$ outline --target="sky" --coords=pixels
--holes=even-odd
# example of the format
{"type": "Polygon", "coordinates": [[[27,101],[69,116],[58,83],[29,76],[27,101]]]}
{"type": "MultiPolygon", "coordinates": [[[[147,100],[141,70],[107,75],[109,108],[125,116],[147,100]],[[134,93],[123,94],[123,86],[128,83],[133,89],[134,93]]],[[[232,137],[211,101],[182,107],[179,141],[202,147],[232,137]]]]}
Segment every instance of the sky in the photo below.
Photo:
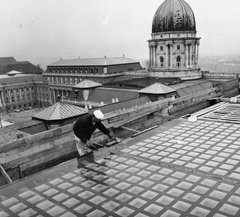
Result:
{"type": "MultiPolygon", "coordinates": [[[[124,56],[142,62],[147,61],[149,57],[149,50],[147,40],[151,39],[151,32],[153,16],[158,8],[165,0],[0,0],[0,57],[12,56],[18,61],[22,61],[27,60],[34,64],[39,64],[44,70],[48,64],[56,62],[61,58],[66,59],[83,58],[116,57],[124,56]]],[[[201,37],[200,46],[200,56],[225,55],[240,55],[240,20],[239,18],[240,0],[186,0],[194,12],[196,21],[197,33],[197,37],[201,37]]]]}

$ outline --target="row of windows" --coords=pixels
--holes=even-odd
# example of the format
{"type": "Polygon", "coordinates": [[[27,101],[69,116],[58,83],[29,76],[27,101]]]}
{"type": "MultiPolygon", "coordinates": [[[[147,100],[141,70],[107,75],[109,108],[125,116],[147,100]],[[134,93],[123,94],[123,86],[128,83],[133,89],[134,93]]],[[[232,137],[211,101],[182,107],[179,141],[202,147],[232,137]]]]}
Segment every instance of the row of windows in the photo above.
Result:
{"type": "Polygon", "coordinates": [[[17,93],[21,91],[22,92],[24,92],[26,90],[27,91],[32,90],[33,92],[33,87],[25,87],[23,88],[18,88],[14,89],[16,88],[5,90],[6,95],[7,94],[9,90],[11,94],[12,93],[15,91],[17,92],[17,93]]]}
{"type": "MultiPolygon", "coordinates": [[[[177,56],[176,61],[177,68],[178,67],[182,66],[181,65],[181,63],[182,59],[181,56],[177,56]]],[[[163,67],[164,67],[164,57],[161,56],[160,59],[160,66],[163,67]]],[[[193,54],[191,60],[193,64],[194,61],[194,56],[193,54]]]]}
{"type": "MultiPolygon", "coordinates": [[[[18,108],[21,109],[22,107],[21,105],[18,105],[18,107],[17,106],[13,106],[13,109],[17,109],[18,108]]],[[[29,103],[28,106],[30,107],[34,106],[33,105],[33,103],[29,103]]],[[[23,107],[23,108],[27,108],[27,104],[23,104],[23,107]]],[[[37,104],[35,103],[34,103],[35,106],[37,104]]]]}
{"type": "Polygon", "coordinates": [[[48,77],[48,81],[51,83],[67,84],[77,84],[82,81],[82,78],[71,78],[55,77],[48,77]]]}
{"type": "MultiPolygon", "coordinates": [[[[159,50],[162,51],[164,51],[164,47],[166,46],[161,46],[163,45],[159,46],[159,50]]],[[[181,45],[177,45],[176,48],[177,50],[181,50],[181,45]]],[[[194,46],[193,47],[194,49],[194,46]]]]}
{"type": "MultiPolygon", "coordinates": [[[[159,47],[160,51],[164,51],[164,47],[166,46],[161,46],[159,47]]],[[[177,50],[180,50],[181,49],[181,45],[177,45],[177,50]]]]}
{"type": "Polygon", "coordinates": [[[47,72],[48,71],[50,73],[66,73],[74,74],[81,73],[79,74],[86,73],[97,73],[99,72],[99,68],[89,67],[91,68],[48,68],[47,72]]]}
{"type": "MultiPolygon", "coordinates": [[[[27,95],[23,94],[22,93],[20,97],[20,94],[18,94],[14,96],[13,95],[9,97],[10,96],[6,96],[5,101],[6,99],[6,103],[11,103],[9,102],[14,103],[24,101],[30,101],[35,99],[35,95],[34,93],[30,94],[28,93],[27,95]]],[[[37,92],[36,94],[36,98],[41,98],[46,99],[44,98],[48,99],[49,97],[49,96],[48,92],[44,92],[44,90],[41,94],[41,92],[37,92]]]]}
{"type": "Polygon", "coordinates": [[[13,96],[10,98],[8,97],[6,97],[6,103],[9,103],[10,101],[10,99],[11,99],[11,103],[25,101],[27,100],[28,101],[32,100],[33,98],[34,100],[34,96],[33,94],[32,99],[31,98],[32,97],[28,96],[25,98],[25,96],[21,96],[23,97],[21,99],[20,96],[16,96],[16,98],[13,96]]]}

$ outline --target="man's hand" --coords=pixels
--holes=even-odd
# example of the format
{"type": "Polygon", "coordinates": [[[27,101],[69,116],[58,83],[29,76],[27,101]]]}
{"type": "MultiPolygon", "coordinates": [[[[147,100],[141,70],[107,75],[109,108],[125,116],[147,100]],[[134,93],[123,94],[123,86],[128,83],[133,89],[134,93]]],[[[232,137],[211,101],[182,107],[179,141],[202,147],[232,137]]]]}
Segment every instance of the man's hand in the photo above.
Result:
{"type": "Polygon", "coordinates": [[[110,132],[108,135],[109,138],[111,139],[115,139],[116,138],[114,134],[110,132]]]}

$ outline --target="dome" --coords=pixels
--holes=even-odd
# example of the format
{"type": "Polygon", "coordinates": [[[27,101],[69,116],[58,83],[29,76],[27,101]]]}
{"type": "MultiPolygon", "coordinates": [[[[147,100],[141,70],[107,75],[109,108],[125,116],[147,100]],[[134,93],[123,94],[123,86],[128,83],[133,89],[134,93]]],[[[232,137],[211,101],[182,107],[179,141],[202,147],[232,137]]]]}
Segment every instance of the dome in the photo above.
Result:
{"type": "Polygon", "coordinates": [[[190,6],[183,0],[165,0],[159,7],[156,12],[153,19],[152,26],[152,33],[164,32],[169,31],[196,31],[196,24],[194,14],[190,6]]]}

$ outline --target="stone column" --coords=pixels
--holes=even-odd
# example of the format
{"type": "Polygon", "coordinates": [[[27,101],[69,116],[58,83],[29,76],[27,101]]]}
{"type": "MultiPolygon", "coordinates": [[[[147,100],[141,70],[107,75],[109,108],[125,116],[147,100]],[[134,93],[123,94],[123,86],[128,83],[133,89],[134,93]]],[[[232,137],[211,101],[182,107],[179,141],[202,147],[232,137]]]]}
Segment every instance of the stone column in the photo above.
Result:
{"type": "Polygon", "coordinates": [[[30,100],[33,101],[32,94],[32,89],[33,88],[29,87],[30,96],[30,100]]]}
{"type": "Polygon", "coordinates": [[[200,43],[198,40],[196,44],[197,45],[196,47],[196,51],[195,58],[196,56],[195,60],[197,66],[198,65],[199,55],[199,47],[200,43]]]}
{"type": "Polygon", "coordinates": [[[188,51],[188,44],[186,41],[185,46],[185,61],[186,67],[187,69],[189,64],[187,63],[189,62],[188,59],[189,58],[188,51]]]}
{"type": "Polygon", "coordinates": [[[12,100],[10,92],[10,90],[6,91],[8,92],[9,102],[9,104],[12,104],[12,100]]]}
{"type": "Polygon", "coordinates": [[[151,68],[152,64],[152,56],[151,45],[149,43],[149,68],[151,68]]]}
{"type": "Polygon", "coordinates": [[[155,44],[155,50],[154,48],[155,52],[155,65],[157,68],[158,64],[157,53],[157,44],[155,44]]]}
{"type": "Polygon", "coordinates": [[[3,90],[1,93],[2,102],[3,106],[6,106],[4,95],[3,90]]]}
{"type": "Polygon", "coordinates": [[[164,50],[166,50],[165,54],[166,58],[165,67],[167,70],[169,67],[169,60],[168,56],[169,52],[168,47],[168,43],[165,44],[166,49],[164,50]]]}
{"type": "Polygon", "coordinates": [[[2,91],[0,91],[0,107],[4,106],[3,105],[2,100],[2,96],[1,98],[2,94],[1,96],[2,91]]]}
{"type": "Polygon", "coordinates": [[[155,46],[152,46],[153,54],[153,67],[155,67],[155,46]]]}
{"type": "Polygon", "coordinates": [[[27,95],[27,91],[25,86],[24,90],[25,96],[25,101],[28,101],[27,95]]]}
{"type": "Polygon", "coordinates": [[[50,104],[53,104],[52,99],[52,91],[53,90],[49,89],[49,100],[50,104]]]}
{"type": "Polygon", "coordinates": [[[14,92],[15,104],[17,102],[17,98],[16,91],[14,88],[14,92]]]}
{"type": "Polygon", "coordinates": [[[19,87],[20,99],[22,102],[22,91],[21,93],[22,89],[20,88],[19,87]]]}
{"type": "Polygon", "coordinates": [[[191,42],[190,47],[190,55],[189,53],[190,56],[189,61],[190,59],[190,63],[189,64],[191,68],[193,64],[192,63],[192,57],[193,53],[192,52],[192,48],[193,44],[191,42]]]}
{"type": "Polygon", "coordinates": [[[169,59],[170,63],[170,68],[173,68],[173,43],[169,43],[170,47],[170,61],[169,59]]]}
{"type": "Polygon", "coordinates": [[[54,88],[53,90],[53,98],[54,104],[56,101],[56,93],[54,88]]]}
{"type": "Polygon", "coordinates": [[[154,67],[155,63],[155,59],[154,61],[155,57],[154,59],[155,54],[154,51],[154,46],[152,44],[152,67],[154,67]]]}

